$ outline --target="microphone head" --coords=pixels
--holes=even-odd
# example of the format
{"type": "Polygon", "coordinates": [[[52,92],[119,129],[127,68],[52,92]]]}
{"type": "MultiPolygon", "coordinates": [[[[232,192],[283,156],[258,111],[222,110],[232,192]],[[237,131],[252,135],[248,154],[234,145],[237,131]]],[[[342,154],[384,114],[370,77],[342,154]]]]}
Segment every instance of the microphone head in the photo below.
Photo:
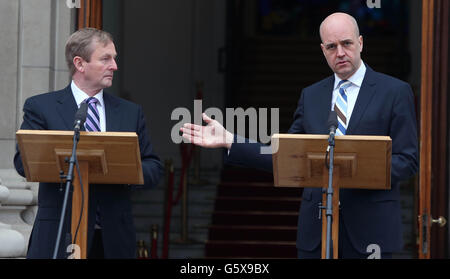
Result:
{"type": "Polygon", "coordinates": [[[337,115],[336,111],[330,111],[327,123],[327,126],[330,130],[333,126],[336,129],[338,126],[338,122],[337,115]]]}
{"type": "Polygon", "coordinates": [[[82,103],[81,103],[80,107],[77,111],[75,115],[75,121],[74,125],[77,125],[77,123],[81,123],[78,125],[82,126],[86,120],[87,115],[88,105],[84,102],[82,103]]]}

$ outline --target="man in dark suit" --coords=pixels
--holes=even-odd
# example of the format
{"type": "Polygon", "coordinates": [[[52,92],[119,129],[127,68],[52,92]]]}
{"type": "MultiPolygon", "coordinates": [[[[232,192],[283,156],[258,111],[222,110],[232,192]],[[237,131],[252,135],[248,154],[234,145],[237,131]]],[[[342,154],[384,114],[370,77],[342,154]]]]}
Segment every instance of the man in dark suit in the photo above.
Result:
{"type": "MultiPolygon", "coordinates": [[[[71,35],[66,44],[66,58],[72,77],[72,83],[64,89],[31,97],[26,100],[23,108],[24,114],[21,129],[44,130],[73,130],[75,114],[81,103],[90,100],[88,118],[85,125],[87,131],[109,131],[136,132],[138,136],[144,179],[144,187],[148,188],[157,184],[163,172],[163,168],[159,158],[153,152],[141,107],[133,103],[106,93],[102,90],[112,85],[113,73],[118,69],[115,60],[117,53],[110,33],[91,28],[84,28],[71,35]]],[[[136,258],[136,235],[132,217],[132,211],[130,199],[131,189],[143,186],[121,185],[90,185],[88,221],[88,258],[136,258]]],[[[63,200],[64,192],[59,184],[39,183],[38,210],[29,243],[27,258],[51,258],[55,247],[57,231],[63,200]]],[[[70,240],[71,197],[69,201],[58,258],[67,258],[66,250],[70,240]]],[[[19,149],[14,156],[15,167],[19,174],[25,176],[19,149]]]]}
{"type": "MultiPolygon", "coordinates": [[[[381,135],[390,136],[392,140],[391,190],[372,190],[344,189],[340,190],[340,205],[339,258],[366,258],[374,251],[371,244],[377,244],[381,258],[391,258],[393,253],[402,249],[402,231],[399,183],[415,174],[418,169],[418,150],[416,120],[413,93],[408,84],[395,78],[374,71],[361,60],[360,54],[363,48],[363,39],[359,32],[358,26],[354,18],[344,13],[336,13],[327,17],[320,26],[321,46],[324,55],[334,75],[303,89],[289,133],[328,134],[327,120],[330,110],[335,110],[338,115],[339,124],[337,135],[381,135]]],[[[209,124],[203,127],[186,123],[182,129],[183,137],[196,144],[206,147],[226,147],[230,152],[226,158],[229,163],[272,171],[272,156],[261,154],[261,144],[249,142],[239,144],[241,138],[226,131],[221,124],[203,115],[204,120],[209,124]]],[[[298,222],[297,245],[299,258],[321,258],[321,220],[319,220],[319,204],[322,198],[322,188],[304,188],[298,222]]]]}

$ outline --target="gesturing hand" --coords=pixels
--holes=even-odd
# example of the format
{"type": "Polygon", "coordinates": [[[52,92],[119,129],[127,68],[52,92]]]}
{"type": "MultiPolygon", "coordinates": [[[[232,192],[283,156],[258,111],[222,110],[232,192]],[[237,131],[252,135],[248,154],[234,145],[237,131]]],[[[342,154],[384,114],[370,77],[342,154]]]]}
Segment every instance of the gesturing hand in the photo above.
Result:
{"type": "Polygon", "coordinates": [[[234,136],[228,131],[217,121],[210,118],[204,113],[202,115],[203,121],[207,122],[207,126],[203,126],[189,123],[185,123],[179,130],[183,133],[182,137],[186,139],[190,142],[196,145],[207,148],[217,148],[224,147],[230,149],[233,142],[234,136]]]}

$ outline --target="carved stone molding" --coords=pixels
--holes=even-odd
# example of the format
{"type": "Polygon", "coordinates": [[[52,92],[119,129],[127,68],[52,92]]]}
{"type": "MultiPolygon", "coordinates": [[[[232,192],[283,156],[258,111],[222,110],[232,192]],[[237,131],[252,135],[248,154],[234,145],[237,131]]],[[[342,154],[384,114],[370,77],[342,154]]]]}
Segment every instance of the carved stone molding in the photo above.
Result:
{"type": "Polygon", "coordinates": [[[37,209],[37,193],[38,183],[27,183],[24,178],[18,175],[14,169],[0,169],[0,244],[0,258],[18,258],[25,257],[29,238],[37,209]]]}

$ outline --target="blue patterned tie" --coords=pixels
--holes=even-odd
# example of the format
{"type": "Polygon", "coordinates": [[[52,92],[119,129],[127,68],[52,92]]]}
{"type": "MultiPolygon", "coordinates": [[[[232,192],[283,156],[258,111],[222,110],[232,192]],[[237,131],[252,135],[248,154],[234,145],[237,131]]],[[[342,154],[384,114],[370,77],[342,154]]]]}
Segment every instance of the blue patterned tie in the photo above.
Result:
{"type": "Polygon", "coordinates": [[[347,96],[345,91],[352,83],[347,80],[343,80],[338,83],[339,89],[339,93],[335,103],[334,110],[336,111],[338,118],[338,128],[336,131],[336,135],[340,136],[341,135],[345,135],[348,123],[347,118],[347,96]]]}
{"type": "Polygon", "coordinates": [[[85,124],[86,131],[96,132],[97,131],[101,131],[100,126],[100,120],[99,113],[97,109],[96,105],[98,101],[99,100],[94,97],[90,97],[85,101],[88,105],[88,111],[87,118],[85,124]]]}
{"type": "MultiPolygon", "coordinates": [[[[97,132],[101,131],[100,126],[100,119],[98,110],[96,105],[99,101],[95,97],[91,97],[83,101],[88,104],[88,112],[85,124],[86,131],[93,132],[97,132]]],[[[97,204],[95,226],[97,228],[101,228],[100,215],[99,207],[97,204]]]]}

